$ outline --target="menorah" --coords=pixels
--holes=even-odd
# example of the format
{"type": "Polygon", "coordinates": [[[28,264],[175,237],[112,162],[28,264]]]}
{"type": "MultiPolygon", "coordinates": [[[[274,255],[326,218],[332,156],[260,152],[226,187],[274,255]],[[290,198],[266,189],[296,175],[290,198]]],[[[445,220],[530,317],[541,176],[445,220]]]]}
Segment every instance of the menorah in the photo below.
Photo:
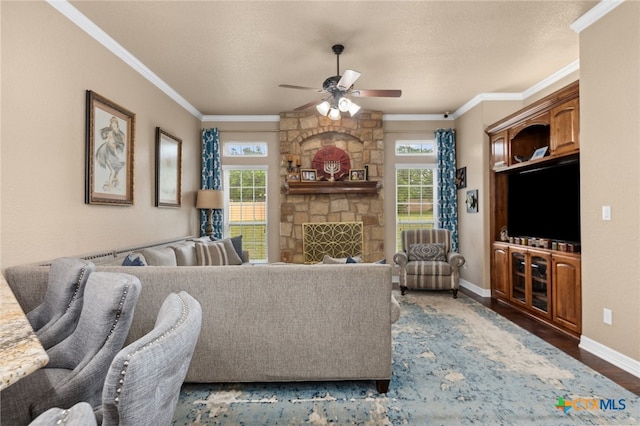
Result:
{"type": "Polygon", "coordinates": [[[324,170],[325,172],[331,174],[327,181],[334,181],[334,174],[340,171],[341,165],[340,161],[334,160],[330,160],[328,161],[324,161],[324,170]]]}

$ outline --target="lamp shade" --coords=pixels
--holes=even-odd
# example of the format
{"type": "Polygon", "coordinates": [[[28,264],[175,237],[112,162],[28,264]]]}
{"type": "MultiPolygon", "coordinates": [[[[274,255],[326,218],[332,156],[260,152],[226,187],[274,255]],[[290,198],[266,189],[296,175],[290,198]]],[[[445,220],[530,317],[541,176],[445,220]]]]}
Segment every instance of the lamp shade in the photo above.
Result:
{"type": "Polygon", "coordinates": [[[204,189],[202,190],[198,190],[196,204],[196,208],[201,209],[224,209],[224,202],[223,191],[219,190],[204,189]]]}
{"type": "Polygon", "coordinates": [[[340,111],[339,112],[338,108],[332,107],[329,111],[328,116],[330,119],[335,121],[340,119],[341,118],[340,111]]]}
{"type": "Polygon", "coordinates": [[[328,113],[331,107],[331,106],[328,101],[323,101],[323,102],[317,105],[316,108],[319,113],[324,116],[326,116],[328,113]]]}

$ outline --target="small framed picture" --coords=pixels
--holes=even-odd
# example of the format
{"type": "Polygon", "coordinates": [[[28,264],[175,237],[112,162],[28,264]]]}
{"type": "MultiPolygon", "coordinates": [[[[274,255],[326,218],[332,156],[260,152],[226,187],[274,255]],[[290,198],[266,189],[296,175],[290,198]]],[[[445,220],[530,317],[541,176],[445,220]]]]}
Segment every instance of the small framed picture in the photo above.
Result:
{"type": "Polygon", "coordinates": [[[317,175],[317,170],[315,169],[301,169],[301,181],[316,181],[318,180],[317,175]]]}
{"type": "Polygon", "coordinates": [[[467,191],[465,203],[467,208],[467,213],[477,213],[478,211],[478,189],[474,190],[467,191]]]}
{"type": "Polygon", "coordinates": [[[456,174],[455,179],[456,189],[461,189],[466,188],[467,185],[466,180],[466,167],[464,167],[456,169],[456,174]]]}
{"type": "Polygon", "coordinates": [[[536,149],[530,159],[531,160],[532,160],[544,157],[545,156],[548,149],[548,146],[547,146],[540,148],[536,149]]]}
{"type": "Polygon", "coordinates": [[[349,174],[349,180],[352,181],[365,181],[366,179],[366,170],[364,169],[350,169],[349,174]]]}
{"type": "Polygon", "coordinates": [[[287,172],[286,179],[289,182],[299,182],[300,180],[300,174],[296,171],[289,171],[291,172],[287,172]]]}

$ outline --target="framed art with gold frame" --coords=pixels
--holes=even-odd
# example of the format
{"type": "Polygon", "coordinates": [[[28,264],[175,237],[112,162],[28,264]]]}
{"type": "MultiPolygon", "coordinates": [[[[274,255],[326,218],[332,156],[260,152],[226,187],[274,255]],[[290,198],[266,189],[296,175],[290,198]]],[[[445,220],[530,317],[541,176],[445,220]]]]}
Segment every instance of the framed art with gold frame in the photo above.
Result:
{"type": "Polygon", "coordinates": [[[108,99],[88,89],[86,95],[86,143],[85,204],[124,205],[134,205],[134,157],[135,117],[134,113],[108,99]]]}
{"type": "Polygon", "coordinates": [[[295,171],[289,171],[288,173],[287,171],[286,180],[289,182],[299,182],[300,180],[300,176],[299,172],[295,171]]]}

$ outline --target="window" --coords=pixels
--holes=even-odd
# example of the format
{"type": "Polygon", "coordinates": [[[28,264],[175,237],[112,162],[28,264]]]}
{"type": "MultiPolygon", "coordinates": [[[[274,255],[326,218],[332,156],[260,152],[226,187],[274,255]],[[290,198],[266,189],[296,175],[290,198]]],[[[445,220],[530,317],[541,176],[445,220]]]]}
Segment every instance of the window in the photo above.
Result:
{"type": "Polygon", "coordinates": [[[236,167],[224,167],[225,193],[225,206],[227,207],[225,217],[225,235],[231,237],[242,235],[243,250],[248,250],[251,262],[256,263],[267,262],[267,167],[244,167],[238,166],[236,167]]]}
{"type": "Polygon", "coordinates": [[[396,155],[401,156],[409,155],[414,156],[435,156],[436,152],[436,144],[434,140],[396,140],[395,151],[396,155]]]}
{"type": "Polygon", "coordinates": [[[436,196],[437,192],[436,165],[396,165],[396,246],[398,252],[401,248],[401,241],[400,234],[402,230],[415,229],[436,228],[437,210],[436,196]]]}
{"type": "Polygon", "coordinates": [[[230,157],[266,157],[268,152],[266,142],[225,142],[224,145],[223,155],[230,157]]]}

